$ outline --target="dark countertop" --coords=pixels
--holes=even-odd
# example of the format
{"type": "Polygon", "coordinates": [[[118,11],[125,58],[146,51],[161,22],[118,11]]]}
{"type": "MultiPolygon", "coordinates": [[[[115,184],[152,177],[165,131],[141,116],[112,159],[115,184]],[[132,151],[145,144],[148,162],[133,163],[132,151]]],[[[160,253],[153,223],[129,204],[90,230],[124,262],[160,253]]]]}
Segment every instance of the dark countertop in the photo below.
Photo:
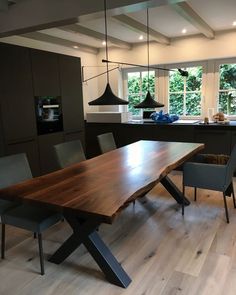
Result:
{"type": "Polygon", "coordinates": [[[209,129],[235,129],[236,125],[236,121],[233,121],[233,120],[226,124],[214,123],[205,124],[201,121],[195,120],[196,122],[192,123],[194,120],[186,120],[186,122],[182,122],[185,120],[180,120],[181,122],[176,121],[172,123],[156,123],[153,121],[134,120],[132,121],[121,123],[112,123],[106,122],[108,123],[102,122],[86,122],[86,124],[96,125],[97,124],[101,126],[102,125],[124,125],[141,126],[139,125],[146,126],[168,126],[172,127],[177,126],[191,126],[197,129],[202,129],[200,128],[209,129]]]}
{"type": "MultiPolygon", "coordinates": [[[[169,126],[194,126],[202,128],[208,127],[221,128],[236,127],[236,121],[231,121],[228,123],[223,124],[221,123],[213,123],[205,124],[201,121],[195,122],[197,123],[188,122],[188,120],[187,119],[184,123],[182,119],[180,123],[177,121],[176,121],[172,123],[155,123],[154,121],[150,121],[146,122],[141,120],[134,120],[129,122],[121,123],[122,124],[141,125],[146,125],[169,126]]],[[[195,120],[191,120],[189,121],[193,121],[195,120]]]]}

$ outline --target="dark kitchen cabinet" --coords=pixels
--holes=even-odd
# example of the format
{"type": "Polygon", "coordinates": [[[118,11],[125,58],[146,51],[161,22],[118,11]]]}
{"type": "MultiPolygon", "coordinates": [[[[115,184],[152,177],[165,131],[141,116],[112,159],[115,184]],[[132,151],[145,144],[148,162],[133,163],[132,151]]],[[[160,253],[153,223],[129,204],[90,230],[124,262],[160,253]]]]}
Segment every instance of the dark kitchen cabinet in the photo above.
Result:
{"type": "Polygon", "coordinates": [[[4,44],[0,44],[0,93],[1,115],[4,138],[7,143],[14,142],[24,139],[32,139],[36,134],[36,122],[34,108],[33,93],[31,69],[29,49],[21,47],[4,44]]]}
{"type": "Polygon", "coordinates": [[[231,151],[231,131],[229,130],[224,129],[220,130],[215,130],[209,129],[206,127],[205,129],[201,128],[202,129],[196,129],[195,132],[195,142],[202,143],[206,144],[205,145],[204,153],[222,154],[226,154],[229,155],[231,151]]]}
{"type": "Polygon", "coordinates": [[[48,134],[39,136],[38,139],[40,158],[40,166],[41,174],[45,174],[53,171],[57,169],[58,169],[56,161],[55,154],[53,146],[60,143],[64,142],[64,137],[63,132],[57,132],[59,133],[48,134]]]}
{"type": "Polygon", "coordinates": [[[233,148],[236,143],[236,132],[234,131],[232,131],[231,134],[231,152],[233,148]]]}
{"type": "Polygon", "coordinates": [[[80,59],[73,57],[61,55],[59,57],[60,79],[61,91],[62,101],[63,117],[63,121],[64,131],[67,132],[79,131],[84,130],[84,123],[83,102],[82,89],[81,72],[81,68],[80,59]]]}
{"type": "MultiPolygon", "coordinates": [[[[2,122],[0,119],[0,157],[3,156],[4,156],[4,138],[3,133],[4,135],[3,131],[2,122]]],[[[1,105],[0,107],[0,115],[1,113],[1,105]]]]}
{"type": "Polygon", "coordinates": [[[34,92],[34,96],[61,96],[60,88],[59,73],[59,69],[58,54],[37,50],[30,50],[31,54],[32,71],[33,81],[34,92]]]}
{"type": "MultiPolygon", "coordinates": [[[[26,153],[34,176],[47,173],[57,169],[54,154],[53,145],[66,141],[80,139],[85,147],[84,132],[84,122],[81,71],[80,58],[73,57],[2,43],[0,43],[0,156],[21,153],[26,153]],[[62,116],[62,130],[55,129],[50,133],[43,135],[38,134],[36,126],[36,112],[41,120],[41,116],[39,105],[34,103],[40,101],[38,97],[50,96],[45,100],[53,100],[49,105],[45,104],[45,108],[49,110],[50,120],[45,119],[45,125],[52,122],[56,121],[58,112],[54,112],[54,118],[50,117],[52,114],[51,109],[61,106],[62,116]]],[[[40,105],[43,109],[44,105],[40,105]]]]}
{"type": "Polygon", "coordinates": [[[66,142],[70,141],[77,140],[79,139],[81,142],[85,152],[85,138],[84,131],[80,131],[78,132],[64,132],[64,141],[66,142]]]}

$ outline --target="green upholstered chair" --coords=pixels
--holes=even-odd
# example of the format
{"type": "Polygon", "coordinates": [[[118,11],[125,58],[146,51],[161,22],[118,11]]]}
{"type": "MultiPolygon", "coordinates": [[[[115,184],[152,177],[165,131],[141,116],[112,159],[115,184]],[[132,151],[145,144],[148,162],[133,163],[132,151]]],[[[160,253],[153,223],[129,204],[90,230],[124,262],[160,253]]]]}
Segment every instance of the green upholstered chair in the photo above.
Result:
{"type": "Polygon", "coordinates": [[[64,168],[73,164],[86,160],[82,145],[80,140],[73,140],[75,141],[71,141],[59,144],[54,146],[57,162],[59,168],[64,168]]]}
{"type": "MultiPolygon", "coordinates": [[[[235,145],[229,158],[228,162],[224,165],[211,164],[190,162],[185,163],[183,167],[183,196],[185,192],[185,186],[194,187],[195,189],[195,201],[196,199],[196,189],[199,188],[207,189],[217,191],[223,192],[223,196],[226,218],[228,224],[229,220],[228,212],[226,196],[230,191],[230,196],[232,193],[234,206],[236,208],[235,196],[233,186],[233,176],[236,166],[236,145],[235,145]]],[[[183,199],[182,208],[182,213],[184,216],[184,201],[183,199]]]]}
{"type": "MultiPolygon", "coordinates": [[[[36,206],[32,206],[27,204],[21,204],[9,201],[1,200],[0,204],[6,202],[13,206],[12,208],[8,207],[7,210],[2,210],[1,215],[2,228],[1,251],[1,257],[4,258],[5,256],[5,226],[6,224],[10,225],[34,232],[38,237],[39,251],[41,270],[41,274],[44,275],[44,261],[43,257],[42,236],[42,232],[49,227],[54,224],[61,220],[61,214],[47,209],[40,208],[36,206]]],[[[32,179],[32,176],[29,164],[27,158],[25,154],[18,154],[0,158],[0,188],[4,188],[21,182],[28,179],[32,179]]],[[[2,207],[3,208],[9,204],[7,204],[2,207]]]]}
{"type": "Polygon", "coordinates": [[[105,133],[97,136],[98,141],[100,149],[102,154],[113,150],[117,148],[114,138],[113,134],[110,131],[109,133],[105,133]]]}

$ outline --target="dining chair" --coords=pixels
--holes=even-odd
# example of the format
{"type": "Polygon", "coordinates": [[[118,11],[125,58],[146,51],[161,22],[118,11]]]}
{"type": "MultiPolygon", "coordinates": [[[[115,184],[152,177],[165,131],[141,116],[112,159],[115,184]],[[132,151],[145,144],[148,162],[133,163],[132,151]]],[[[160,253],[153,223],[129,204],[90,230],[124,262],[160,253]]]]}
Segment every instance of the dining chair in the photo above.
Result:
{"type": "MultiPolygon", "coordinates": [[[[27,179],[32,177],[30,171],[25,169],[24,165],[21,165],[24,163],[24,159],[20,156],[16,155],[12,155],[14,156],[10,156],[2,157],[0,159],[0,189],[9,186],[18,182],[23,181],[27,179]],[[20,164],[15,166],[18,166],[18,172],[14,167],[15,163],[16,163],[20,164]]],[[[19,202],[15,201],[0,199],[0,216],[6,212],[8,210],[20,204],[19,202]]]]}
{"type": "MultiPolygon", "coordinates": [[[[234,192],[233,183],[233,176],[236,166],[236,145],[235,145],[230,156],[228,162],[224,165],[212,164],[189,162],[185,163],[183,167],[183,196],[184,196],[185,191],[185,186],[194,187],[194,199],[196,202],[197,192],[197,188],[209,189],[210,190],[219,191],[223,193],[223,198],[227,223],[229,223],[229,219],[228,212],[226,196],[228,195],[232,195],[233,199],[234,208],[236,208],[235,196],[234,192]]],[[[183,198],[182,207],[182,215],[184,215],[184,197],[183,198]]]]}
{"type": "Polygon", "coordinates": [[[54,146],[55,153],[57,162],[59,168],[64,168],[73,164],[86,160],[86,159],[82,145],[80,140],[73,140],[75,141],[71,141],[63,143],[58,144],[54,146]]]}
{"type": "Polygon", "coordinates": [[[113,133],[109,132],[110,133],[105,133],[97,136],[98,141],[101,152],[101,153],[105,153],[113,150],[117,148],[114,138],[113,133]]]}
{"type": "MultiPolygon", "coordinates": [[[[110,151],[115,150],[117,147],[114,138],[113,133],[110,132],[108,133],[101,134],[97,136],[98,141],[101,152],[103,154],[110,151]]],[[[132,201],[133,205],[135,205],[135,200],[132,201]]]]}
{"type": "MultiPolygon", "coordinates": [[[[43,257],[42,236],[42,232],[59,221],[61,220],[61,214],[44,208],[31,205],[27,204],[23,204],[12,202],[13,206],[14,207],[6,209],[1,215],[2,228],[1,241],[1,256],[3,260],[5,257],[5,231],[6,233],[5,225],[10,225],[30,231],[37,234],[38,240],[39,252],[41,271],[41,275],[45,274],[44,273],[44,261],[43,257]]],[[[4,188],[21,182],[32,178],[32,174],[30,168],[27,158],[25,154],[18,154],[0,158],[0,188],[4,188]]],[[[8,199],[7,202],[11,203],[8,199]]]]}

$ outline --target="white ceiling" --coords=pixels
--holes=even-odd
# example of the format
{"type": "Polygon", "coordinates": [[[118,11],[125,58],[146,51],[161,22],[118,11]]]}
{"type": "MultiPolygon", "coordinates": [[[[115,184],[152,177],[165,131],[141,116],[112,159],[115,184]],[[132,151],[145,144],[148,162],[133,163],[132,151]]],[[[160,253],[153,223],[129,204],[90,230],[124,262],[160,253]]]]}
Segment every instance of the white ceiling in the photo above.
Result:
{"type": "MultiPolygon", "coordinates": [[[[150,27],[159,32],[167,36],[168,37],[177,37],[182,35],[181,31],[182,31],[183,27],[187,29],[187,33],[184,35],[190,35],[199,33],[197,29],[188,22],[177,13],[174,10],[171,6],[159,6],[161,7],[153,8],[149,9],[149,23],[150,27]]],[[[140,11],[135,13],[129,14],[133,19],[135,19],[144,24],[146,24],[146,11],[140,11]]]]}
{"type": "MultiPolygon", "coordinates": [[[[176,7],[170,5],[155,7],[149,9],[149,20],[150,28],[165,36],[168,43],[173,38],[189,35],[201,34],[207,38],[213,38],[204,33],[205,27],[213,33],[223,30],[236,30],[236,26],[232,26],[233,21],[236,21],[236,0],[190,0],[185,2],[190,6],[190,10],[194,10],[197,16],[197,20],[200,24],[204,23],[204,28],[202,31],[195,21],[192,21],[177,12],[176,7]],[[188,31],[183,35],[181,31],[185,28],[188,31]]],[[[65,30],[63,27],[39,31],[48,37],[48,42],[54,42],[55,38],[50,39],[51,36],[58,38],[58,43],[62,39],[69,40],[71,43],[67,46],[73,46],[73,42],[77,45],[84,45],[98,49],[103,47],[102,42],[104,39],[102,35],[100,38],[93,36],[89,36],[84,33],[65,30]]],[[[146,34],[133,28],[132,29],[123,23],[119,22],[113,18],[108,18],[108,35],[129,43],[128,45],[139,42],[145,42],[146,34]],[[142,33],[144,40],[140,41],[139,37],[142,33]]],[[[78,24],[81,26],[90,29],[90,30],[104,34],[104,18],[100,18],[78,24]]],[[[125,15],[146,26],[146,10],[141,10],[141,11],[130,13],[125,15]]],[[[118,43],[110,41],[108,45],[111,46],[120,46],[119,41],[118,43]]],[[[150,40],[154,40],[160,42],[157,37],[156,40],[150,33],[150,40]]]]}
{"type": "Polygon", "coordinates": [[[236,20],[236,0],[191,0],[187,2],[191,5],[191,6],[208,24],[208,25],[212,27],[212,29],[218,31],[218,30],[222,30],[231,29],[232,27],[232,22],[236,20]]]}

